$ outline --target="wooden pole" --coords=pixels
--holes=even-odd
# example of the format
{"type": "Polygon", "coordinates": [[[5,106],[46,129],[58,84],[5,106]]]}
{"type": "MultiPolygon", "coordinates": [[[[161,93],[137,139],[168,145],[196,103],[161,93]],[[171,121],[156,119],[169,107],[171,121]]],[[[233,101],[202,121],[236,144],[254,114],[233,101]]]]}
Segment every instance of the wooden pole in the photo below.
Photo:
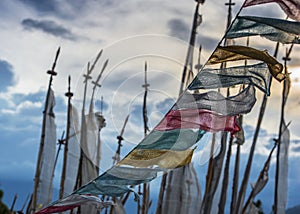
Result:
{"type": "MultiPolygon", "coordinates": [[[[284,124],[284,117],[286,100],[287,100],[286,94],[287,94],[289,89],[287,83],[289,80],[285,79],[283,83],[282,95],[281,112],[279,130],[278,134],[279,133],[277,141],[278,144],[277,147],[276,164],[275,181],[274,199],[273,212],[275,214],[277,214],[278,195],[279,175],[280,166],[279,163],[280,156],[281,144],[282,132],[283,134],[282,128],[284,124]]],[[[284,62],[284,66],[285,74],[287,74],[287,62],[291,60],[290,55],[291,52],[293,47],[293,43],[288,51],[287,49],[285,57],[283,57],[284,62]]]]}
{"type": "MultiPolygon", "coordinates": [[[[147,81],[147,62],[145,62],[145,66],[144,71],[145,72],[144,79],[144,84],[141,86],[145,88],[144,94],[143,105],[143,113],[144,131],[144,137],[146,137],[149,130],[148,124],[147,107],[147,98],[148,88],[150,85],[147,81]]],[[[143,186],[143,195],[142,210],[141,214],[146,214],[148,213],[149,205],[149,198],[150,196],[149,191],[150,191],[148,183],[144,183],[143,186]]]]}
{"type": "Polygon", "coordinates": [[[192,29],[189,42],[189,45],[186,58],[185,60],[185,64],[183,69],[181,82],[179,92],[179,96],[181,95],[184,90],[187,83],[186,80],[188,71],[192,72],[193,70],[193,55],[196,37],[197,31],[197,27],[201,24],[201,20],[198,20],[202,17],[199,14],[199,9],[200,1],[197,1],[197,2],[194,14],[193,21],[192,29]]]}
{"type": "MultiPolygon", "coordinates": [[[[260,129],[261,125],[264,115],[267,103],[268,97],[265,93],[264,95],[260,109],[256,128],[254,134],[252,144],[250,150],[248,159],[247,163],[242,182],[239,192],[236,205],[235,212],[237,214],[239,214],[242,210],[246,191],[250,174],[255,149],[260,129]]],[[[277,42],[274,55],[275,59],[277,55],[279,47],[279,43],[277,42]]]]}
{"type": "Polygon", "coordinates": [[[113,158],[114,162],[113,160],[113,165],[119,161],[120,161],[121,148],[123,145],[122,146],[122,141],[124,140],[123,136],[125,129],[125,128],[127,124],[129,119],[129,115],[127,115],[127,117],[125,119],[123,126],[121,130],[120,135],[117,136],[118,144],[118,145],[115,156],[113,158]]]}
{"type": "MultiPolygon", "coordinates": [[[[229,142],[228,149],[226,157],[226,161],[225,163],[223,179],[221,193],[219,204],[218,207],[219,205],[218,213],[220,214],[224,214],[226,202],[227,194],[229,179],[229,173],[230,163],[232,148],[233,140],[233,136],[230,136],[230,140],[229,142]]],[[[226,150],[226,147],[225,148],[226,150]]]]}
{"type": "Polygon", "coordinates": [[[71,91],[71,78],[69,75],[68,82],[68,90],[65,94],[65,95],[68,99],[67,119],[66,136],[66,137],[64,145],[64,151],[63,164],[61,180],[60,184],[59,199],[61,199],[63,198],[64,190],[64,186],[65,182],[67,165],[68,155],[68,146],[70,135],[70,128],[71,110],[71,99],[73,95],[73,94],[71,91]]]}
{"type": "MultiPolygon", "coordinates": [[[[86,99],[87,87],[88,81],[92,79],[91,74],[95,67],[95,66],[102,54],[103,50],[101,50],[96,57],[92,66],[90,66],[90,62],[88,62],[87,67],[87,73],[83,75],[85,79],[84,80],[84,87],[83,100],[83,104],[81,114],[81,126],[80,145],[84,141],[86,136],[84,136],[86,132],[85,133],[86,129],[84,132],[82,131],[83,127],[86,128],[85,113],[85,107],[86,99]]],[[[82,184],[82,167],[84,151],[83,151],[81,147],[80,154],[79,164],[78,171],[76,181],[75,189],[79,188],[82,184]]]]}
{"type": "Polygon", "coordinates": [[[13,213],[14,208],[16,201],[18,197],[18,196],[19,195],[15,194],[12,204],[10,210],[11,213],[13,213]]]}
{"type": "Polygon", "coordinates": [[[46,129],[46,120],[48,109],[49,99],[50,95],[50,91],[53,79],[53,76],[56,76],[57,74],[55,71],[55,69],[57,61],[60,51],[60,47],[59,47],[56,53],[55,59],[51,70],[46,71],[50,76],[46,98],[45,103],[43,114],[42,129],[40,141],[40,145],[39,149],[35,175],[34,180],[34,189],[33,194],[31,207],[31,211],[34,212],[36,211],[37,201],[37,192],[40,181],[40,176],[42,164],[41,166],[42,156],[42,155],[44,151],[45,135],[46,129]]]}

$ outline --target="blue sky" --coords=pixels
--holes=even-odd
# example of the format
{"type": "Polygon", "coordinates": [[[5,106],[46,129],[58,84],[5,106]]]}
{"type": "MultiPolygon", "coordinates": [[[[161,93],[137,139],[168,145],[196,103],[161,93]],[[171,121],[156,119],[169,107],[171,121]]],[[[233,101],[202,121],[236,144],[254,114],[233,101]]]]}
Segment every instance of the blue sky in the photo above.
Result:
{"type": "MultiPolygon", "coordinates": [[[[104,150],[102,171],[110,166],[116,146],[116,137],[128,112],[131,116],[125,134],[126,144],[123,149],[123,156],[143,137],[141,110],[144,61],[148,62],[150,88],[148,106],[150,127],[154,127],[166,111],[170,108],[178,94],[181,70],[185,57],[194,8],[194,1],[186,2],[175,0],[169,2],[156,0],[146,1],[130,0],[126,1],[104,0],[68,0],[64,1],[10,0],[1,0],[0,7],[1,48],[0,53],[0,145],[0,186],[5,192],[5,202],[10,204],[15,193],[20,195],[16,207],[21,207],[26,197],[30,192],[35,169],[41,128],[42,114],[48,80],[47,70],[51,68],[56,49],[61,46],[61,54],[56,65],[58,76],[54,78],[53,87],[56,97],[56,105],[55,109],[58,138],[66,126],[66,100],[64,96],[68,75],[72,75],[72,89],[75,94],[74,103],[76,107],[81,108],[80,102],[82,98],[82,74],[86,72],[87,61],[92,61],[102,47],[104,51],[92,75],[95,80],[104,62],[108,57],[109,63],[101,82],[102,87],[96,91],[96,110],[100,109],[100,97],[104,97],[104,112],[107,122],[107,127],[103,129],[104,150]]],[[[290,126],[291,134],[288,207],[300,204],[296,190],[300,188],[300,170],[297,164],[300,159],[300,126],[299,113],[300,73],[299,48],[295,47],[292,53],[292,60],[289,64],[293,82],[285,119],[292,122],[290,126]]],[[[202,45],[201,63],[205,62],[223,35],[227,11],[223,1],[212,0],[206,2],[201,9],[203,20],[198,32],[197,43],[202,45]]],[[[250,182],[255,182],[257,174],[271,147],[273,138],[277,137],[280,106],[280,85],[274,81],[271,95],[256,152],[250,182]]],[[[251,138],[257,117],[261,96],[258,92],[258,100],[252,112],[245,119],[247,141],[243,147],[243,162],[244,164],[251,144],[251,138]]],[[[276,4],[259,9],[255,7],[247,9],[244,14],[262,15],[270,17],[285,18],[284,14],[276,4]]],[[[199,150],[193,161],[200,173],[205,171],[206,156],[199,150]]],[[[273,51],[274,44],[263,39],[249,42],[258,48],[273,51]]],[[[269,184],[258,198],[272,200],[274,179],[270,178],[269,184]]],[[[242,2],[239,0],[234,7],[235,14],[242,2]]],[[[270,177],[274,175],[274,159],[270,171],[270,177]]],[[[281,47],[279,60],[284,52],[285,47],[281,47]]],[[[265,209],[270,211],[270,206],[265,201],[265,209]]],[[[59,178],[59,168],[56,177],[56,185],[59,178]]],[[[160,179],[153,181],[154,187],[160,179]]],[[[202,183],[206,176],[201,175],[202,183]]],[[[200,142],[206,146],[208,142],[200,142]]],[[[195,60],[199,57],[195,53],[195,60]]],[[[90,96],[92,85],[89,89],[90,96]]]]}

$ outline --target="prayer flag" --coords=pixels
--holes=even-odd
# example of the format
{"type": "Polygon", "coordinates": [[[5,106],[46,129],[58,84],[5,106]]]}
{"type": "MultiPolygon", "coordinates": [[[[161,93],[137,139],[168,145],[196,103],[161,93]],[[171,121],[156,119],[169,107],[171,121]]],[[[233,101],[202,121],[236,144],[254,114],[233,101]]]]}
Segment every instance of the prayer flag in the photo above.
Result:
{"type": "Polygon", "coordinates": [[[93,180],[91,182],[85,185],[74,192],[73,194],[84,194],[101,195],[105,195],[114,197],[118,197],[123,195],[128,192],[133,192],[135,195],[136,200],[138,197],[138,195],[131,189],[126,185],[119,185],[115,184],[107,185],[109,184],[103,185],[99,184],[93,180]]]}
{"type": "Polygon", "coordinates": [[[278,169],[279,171],[278,186],[277,193],[278,191],[277,198],[277,202],[276,209],[277,213],[285,213],[287,203],[288,187],[288,153],[290,141],[290,132],[284,120],[281,126],[281,128],[282,136],[281,134],[280,144],[280,148],[279,159],[276,161],[279,161],[279,165],[278,169]]]}
{"type": "MultiPolygon", "coordinates": [[[[225,97],[220,93],[216,91],[211,91],[204,93],[199,94],[195,93],[196,94],[191,94],[187,92],[181,97],[173,108],[173,110],[184,109],[205,109],[216,112],[220,114],[228,116],[229,115],[233,116],[234,115],[245,114],[250,112],[254,105],[256,101],[255,93],[255,89],[251,84],[249,86],[236,95],[225,97]]],[[[193,82],[192,85],[193,86],[193,82]]]]}
{"type": "Polygon", "coordinates": [[[246,7],[260,4],[271,3],[277,3],[287,15],[290,18],[295,20],[300,21],[300,1],[298,0],[246,0],[244,4],[244,7],[246,7]]]}
{"type": "Polygon", "coordinates": [[[157,172],[162,171],[161,169],[143,168],[126,167],[118,165],[116,165],[84,186],[74,192],[76,194],[85,194],[102,195],[106,195],[114,197],[122,196],[124,194],[128,192],[133,192],[138,199],[138,195],[131,189],[127,187],[133,185],[138,185],[142,183],[150,182],[152,180],[157,177],[157,172]]]}
{"type": "MultiPolygon", "coordinates": [[[[114,166],[105,173],[108,174],[114,177],[114,179],[111,179],[110,176],[102,176],[100,177],[104,180],[122,180],[120,179],[126,180],[124,179],[131,180],[143,180],[146,182],[147,182],[157,177],[157,173],[161,171],[161,169],[145,168],[128,167],[120,166],[114,166]]],[[[127,184],[130,185],[132,184],[127,184]]]]}
{"type": "Polygon", "coordinates": [[[104,202],[99,198],[97,196],[89,195],[85,195],[73,194],[59,201],[57,201],[51,204],[47,207],[35,213],[37,214],[41,214],[56,213],[61,212],[79,207],[81,205],[88,204],[94,206],[97,210],[101,210],[103,208],[113,205],[113,203],[108,201],[104,202]]]}
{"type": "Polygon", "coordinates": [[[71,103],[70,126],[71,124],[69,133],[70,131],[68,142],[67,160],[66,169],[66,176],[64,182],[64,189],[62,190],[64,194],[69,194],[73,192],[76,182],[76,178],[78,169],[80,154],[80,146],[77,135],[80,129],[79,128],[79,121],[77,109],[71,103]]]}
{"type": "Polygon", "coordinates": [[[224,87],[229,87],[234,86],[240,84],[252,84],[268,95],[270,94],[270,74],[267,63],[260,63],[252,65],[244,66],[239,66],[226,68],[216,69],[204,69],[198,73],[196,78],[192,82],[189,86],[188,90],[203,89],[212,89],[224,87]]]}
{"type": "Polygon", "coordinates": [[[126,165],[138,167],[157,167],[164,169],[172,169],[183,166],[191,162],[192,157],[194,149],[189,149],[181,151],[166,150],[146,149],[135,149],[127,155],[124,159],[117,163],[118,166],[122,165],[126,165]]]}
{"type": "Polygon", "coordinates": [[[183,109],[181,110],[170,110],[161,122],[156,126],[154,130],[164,131],[169,130],[180,129],[185,128],[196,129],[200,129],[206,131],[214,132],[223,131],[228,131],[233,134],[239,131],[240,127],[236,123],[236,116],[225,116],[208,110],[202,109],[183,109]]]}
{"type": "Polygon", "coordinates": [[[43,207],[51,202],[53,193],[53,186],[54,166],[56,150],[56,142],[57,144],[56,132],[55,115],[53,111],[55,104],[55,99],[54,92],[50,87],[49,95],[48,106],[46,106],[46,113],[45,117],[46,122],[45,131],[45,138],[44,145],[42,153],[42,159],[40,163],[40,181],[37,187],[36,206],[37,204],[36,210],[43,207]]]}
{"type": "Polygon", "coordinates": [[[259,35],[273,41],[280,42],[284,44],[294,43],[299,45],[300,41],[299,37],[300,33],[300,22],[296,22],[272,18],[259,17],[249,16],[240,16],[235,19],[231,27],[224,37],[230,39],[242,37],[253,36],[259,35]]]}
{"type": "Polygon", "coordinates": [[[268,54],[267,51],[261,51],[250,47],[233,45],[234,46],[229,46],[223,47],[219,46],[215,51],[210,58],[208,62],[208,64],[213,64],[232,61],[247,60],[257,60],[265,62],[268,66],[271,73],[273,77],[277,79],[278,81],[282,81],[285,77],[286,76],[282,73],[281,73],[283,69],[283,65],[280,63],[273,57],[268,54]]]}
{"type": "Polygon", "coordinates": [[[176,130],[162,131],[154,130],[145,138],[144,138],[140,144],[138,144],[136,148],[141,149],[153,149],[178,150],[185,150],[189,148],[198,142],[202,137],[205,133],[205,131],[201,130],[181,129],[174,129],[176,130]]]}
{"type": "Polygon", "coordinates": [[[272,154],[276,147],[276,145],[274,145],[263,167],[255,184],[251,185],[252,186],[252,190],[247,201],[245,206],[243,209],[243,213],[251,214],[252,213],[251,211],[253,208],[253,201],[256,195],[264,188],[268,181],[269,177],[268,173],[271,161],[272,154]]]}

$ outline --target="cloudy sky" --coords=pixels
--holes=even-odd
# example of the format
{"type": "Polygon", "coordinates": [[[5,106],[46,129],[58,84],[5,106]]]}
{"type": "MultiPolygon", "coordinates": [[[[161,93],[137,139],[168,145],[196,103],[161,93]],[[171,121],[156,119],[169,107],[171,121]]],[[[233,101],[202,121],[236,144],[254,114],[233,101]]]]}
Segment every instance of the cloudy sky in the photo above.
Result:
{"type": "MultiPolygon", "coordinates": [[[[124,136],[126,141],[123,151],[125,155],[143,136],[141,109],[143,93],[143,71],[145,60],[148,65],[148,79],[150,86],[148,105],[150,127],[154,127],[164,114],[174,103],[178,94],[182,68],[184,63],[195,4],[193,0],[187,1],[173,0],[172,2],[159,0],[144,1],[134,0],[121,1],[111,0],[67,0],[63,1],[13,0],[1,0],[0,5],[0,80],[0,136],[1,141],[0,160],[0,186],[5,192],[5,202],[10,204],[15,193],[19,193],[18,208],[22,206],[26,197],[32,190],[32,186],[39,143],[43,107],[49,76],[45,73],[52,65],[56,50],[60,46],[61,50],[56,69],[58,74],[54,79],[52,87],[56,96],[56,105],[55,109],[58,138],[66,127],[66,99],[64,95],[67,89],[67,76],[72,75],[72,90],[75,94],[74,105],[80,109],[83,89],[82,76],[86,71],[87,63],[94,60],[100,49],[104,50],[92,74],[93,79],[97,78],[106,59],[110,60],[100,82],[103,87],[96,89],[95,100],[96,111],[100,110],[100,98],[104,97],[104,114],[108,125],[102,132],[105,154],[102,158],[102,171],[109,167],[116,147],[116,135],[119,133],[126,115],[130,113],[130,119],[124,136]]],[[[289,64],[293,82],[290,97],[287,105],[286,120],[292,122],[290,126],[291,134],[288,207],[300,204],[296,190],[300,188],[300,171],[296,164],[300,159],[300,126],[299,113],[300,73],[299,48],[295,47],[291,55],[292,59],[289,64]]],[[[223,0],[209,0],[199,9],[203,15],[203,22],[198,30],[197,42],[194,59],[198,58],[198,45],[202,44],[201,63],[205,62],[224,34],[227,10],[223,0]]],[[[281,86],[274,81],[271,95],[257,148],[251,181],[256,180],[256,176],[271,147],[279,128],[281,86]]],[[[243,146],[244,164],[251,144],[252,134],[256,123],[261,95],[259,91],[257,104],[245,120],[247,143],[243,146]]],[[[276,4],[267,6],[255,7],[242,11],[243,14],[285,18],[284,14],[276,4]]],[[[270,172],[270,182],[259,198],[267,198],[272,201],[274,178],[274,160],[270,172]]],[[[192,161],[201,172],[207,160],[206,154],[200,148],[192,161]]],[[[254,42],[257,48],[270,50],[271,55],[274,49],[274,43],[263,39],[254,42]]],[[[234,15],[239,9],[243,1],[239,0],[234,7],[234,15]]],[[[265,202],[264,208],[270,211],[271,204],[265,202]]],[[[286,47],[280,46],[280,59],[286,47]]],[[[90,98],[92,86],[87,89],[90,98]]],[[[56,174],[56,184],[60,177],[56,174]]],[[[206,144],[205,139],[203,143],[202,149],[206,144]]]]}

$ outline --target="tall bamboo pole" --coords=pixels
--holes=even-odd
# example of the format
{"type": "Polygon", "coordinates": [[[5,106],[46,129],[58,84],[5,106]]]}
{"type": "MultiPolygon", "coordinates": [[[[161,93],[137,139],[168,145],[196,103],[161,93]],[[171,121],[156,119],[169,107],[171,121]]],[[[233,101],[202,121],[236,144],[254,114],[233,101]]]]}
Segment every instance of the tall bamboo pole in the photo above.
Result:
{"type": "Polygon", "coordinates": [[[64,198],[63,197],[64,191],[64,186],[65,182],[67,165],[68,155],[68,146],[70,134],[70,127],[71,109],[71,99],[73,95],[73,94],[71,91],[71,78],[69,75],[68,82],[68,90],[65,94],[65,95],[68,99],[67,116],[67,122],[66,133],[66,137],[64,145],[64,154],[63,161],[62,174],[60,183],[59,198],[60,199],[64,198]]]}
{"type": "MultiPolygon", "coordinates": [[[[102,54],[102,50],[101,50],[96,57],[92,66],[90,66],[90,62],[88,62],[87,67],[87,73],[83,75],[84,77],[84,84],[83,101],[81,115],[81,126],[80,145],[82,145],[84,141],[85,143],[87,138],[86,133],[86,126],[85,109],[86,97],[87,91],[87,87],[88,81],[92,79],[91,74],[95,67],[95,66],[99,59],[102,54]]],[[[89,162],[89,164],[91,164],[94,166],[92,162],[88,159],[81,146],[80,152],[80,156],[78,170],[76,181],[76,184],[74,189],[76,189],[82,186],[82,172],[83,158],[85,157],[89,162]]],[[[80,214],[81,212],[81,207],[79,207],[77,213],[80,214]]]]}
{"type": "Polygon", "coordinates": [[[97,168],[97,174],[99,174],[100,170],[101,162],[100,164],[101,158],[101,131],[106,125],[105,119],[103,115],[103,95],[101,98],[101,108],[100,112],[95,113],[96,118],[98,122],[97,140],[97,153],[96,160],[98,165],[97,168]]]}
{"type": "Polygon", "coordinates": [[[126,126],[128,122],[129,118],[129,113],[125,119],[123,126],[120,133],[117,137],[118,143],[118,145],[115,156],[113,158],[113,164],[118,163],[116,162],[120,161],[121,148],[123,145],[122,146],[122,141],[124,140],[123,136],[125,129],[126,126]]]}
{"type": "MultiPolygon", "coordinates": [[[[235,139],[237,140],[233,143],[236,143],[237,144],[235,161],[233,178],[232,189],[231,199],[230,208],[230,213],[234,213],[235,206],[236,206],[238,191],[239,180],[240,164],[240,156],[241,146],[244,142],[244,134],[242,126],[243,122],[243,115],[240,115],[239,120],[239,125],[240,125],[242,130],[239,132],[243,132],[242,133],[241,137],[235,139]]],[[[246,45],[248,47],[250,43],[250,38],[248,37],[247,36],[246,45]]],[[[245,85],[243,85],[240,89],[240,91],[245,88],[245,85]]],[[[248,62],[246,59],[245,61],[245,65],[246,67],[248,62]]]]}
{"type": "Polygon", "coordinates": [[[51,87],[53,79],[53,76],[56,76],[57,74],[55,71],[55,69],[58,58],[60,51],[60,47],[59,47],[56,53],[55,59],[52,66],[51,70],[46,71],[50,76],[46,98],[45,103],[43,114],[42,129],[40,141],[40,145],[39,149],[35,175],[34,180],[34,189],[32,198],[31,211],[34,212],[36,211],[37,199],[37,194],[38,186],[40,182],[40,176],[41,170],[42,164],[41,166],[42,155],[44,151],[44,147],[46,130],[46,120],[48,108],[50,92],[51,87]]]}
{"type": "MultiPolygon", "coordinates": [[[[227,141],[227,133],[222,133],[221,144],[222,147],[225,151],[220,151],[220,154],[214,159],[212,152],[213,152],[215,145],[215,134],[213,134],[214,139],[212,140],[211,153],[206,180],[206,186],[205,193],[203,199],[200,214],[201,212],[206,213],[210,212],[213,204],[213,200],[215,196],[216,189],[218,188],[219,178],[221,175],[222,167],[221,165],[221,169],[215,167],[216,165],[220,165],[224,160],[225,153],[227,146],[226,147],[227,141]],[[217,182],[213,182],[214,179],[217,182]]],[[[231,137],[231,141],[228,148],[228,152],[226,157],[226,161],[223,178],[222,189],[220,197],[219,206],[219,213],[222,213],[225,205],[228,185],[228,179],[229,175],[228,170],[230,162],[231,153],[232,135],[231,137]]],[[[232,7],[236,4],[230,0],[224,6],[228,6],[227,19],[226,28],[225,32],[228,30],[231,24],[232,18],[232,7]]],[[[226,68],[226,63],[221,63],[221,69],[226,68]]],[[[228,41],[225,37],[224,42],[224,46],[226,46],[228,41]]],[[[229,87],[227,89],[227,98],[230,94],[229,87]]]]}
{"type": "MultiPolygon", "coordinates": [[[[274,201],[273,212],[275,214],[277,214],[278,196],[279,175],[280,167],[279,161],[280,157],[281,145],[281,140],[283,132],[284,120],[285,106],[287,99],[289,88],[288,82],[289,80],[288,78],[284,80],[283,84],[282,95],[281,112],[279,130],[278,134],[279,133],[277,141],[278,145],[277,146],[276,165],[275,180],[274,201]]],[[[285,57],[283,57],[284,62],[284,66],[285,74],[288,75],[287,66],[287,62],[291,60],[290,55],[293,47],[293,43],[288,51],[287,49],[285,57]]]]}
{"type": "MultiPolygon", "coordinates": [[[[200,14],[199,15],[199,10],[200,4],[204,4],[204,0],[195,0],[196,2],[195,12],[194,12],[192,28],[190,36],[189,45],[182,74],[181,82],[179,92],[179,96],[181,95],[184,90],[186,85],[188,84],[187,80],[190,73],[193,73],[193,57],[195,42],[196,40],[197,28],[201,23],[202,22],[201,18],[202,18],[200,14]]],[[[166,187],[167,183],[173,182],[172,181],[175,172],[179,175],[178,179],[182,180],[184,173],[185,169],[185,166],[178,169],[176,169],[168,173],[163,175],[162,178],[157,207],[156,212],[157,214],[161,214],[164,201],[168,201],[168,195],[165,196],[165,191],[170,187],[166,187]]],[[[181,192],[179,198],[181,198],[181,196],[181,192]]],[[[181,204],[177,204],[178,207],[181,204]]],[[[178,209],[178,212],[180,212],[180,209],[178,209]]]]}
{"type": "MultiPolygon", "coordinates": [[[[113,159],[113,165],[120,161],[121,150],[122,144],[123,139],[124,141],[123,135],[125,131],[126,126],[128,122],[130,114],[129,116],[129,113],[126,117],[119,135],[117,136],[118,144],[116,152],[112,159],[113,159]]],[[[109,209],[109,213],[112,214],[114,213],[115,207],[113,206],[111,206],[105,210],[105,214],[106,212],[107,214],[109,209]]],[[[122,201],[123,206],[126,202],[130,194],[130,192],[128,192],[124,197],[122,201]]],[[[112,199],[115,203],[116,200],[116,197],[112,197],[112,199]]],[[[109,197],[107,197],[107,200],[109,200],[109,197]]]]}
{"type": "Polygon", "coordinates": [[[196,6],[193,19],[192,31],[191,32],[187,54],[185,61],[184,70],[183,68],[181,83],[179,93],[179,97],[184,90],[184,88],[188,83],[186,82],[187,76],[187,72],[193,71],[193,55],[196,37],[197,32],[197,28],[201,23],[201,15],[199,15],[199,4],[205,2],[203,1],[196,0],[197,3],[196,6]]]}
{"type": "MultiPolygon", "coordinates": [[[[145,88],[144,94],[143,105],[143,113],[144,131],[144,137],[146,137],[149,130],[148,124],[147,107],[147,100],[148,88],[150,85],[147,81],[147,62],[145,62],[145,66],[144,71],[145,72],[144,79],[144,83],[141,87],[145,88]]],[[[149,201],[150,193],[149,194],[150,188],[149,183],[144,183],[143,186],[143,195],[142,212],[140,213],[145,214],[149,213],[148,212],[149,207],[150,203],[149,201]]]]}
{"type": "MultiPolygon", "coordinates": [[[[104,63],[100,72],[96,80],[91,82],[94,84],[92,91],[92,94],[89,109],[89,114],[95,114],[95,118],[96,116],[98,123],[97,140],[97,144],[96,163],[96,172],[98,176],[100,169],[101,150],[101,144],[100,133],[102,129],[102,128],[106,126],[105,119],[102,114],[103,108],[103,97],[101,97],[101,111],[99,114],[98,112],[96,113],[93,112],[94,100],[95,92],[97,87],[101,88],[101,84],[99,84],[101,78],[106,67],[107,67],[108,63],[109,60],[107,59],[104,63]]],[[[102,53],[102,50],[101,50],[98,56],[100,57],[102,53]]]]}
{"type": "MultiPolygon", "coordinates": [[[[252,143],[249,154],[248,160],[244,174],[241,186],[239,192],[235,209],[234,208],[234,213],[238,214],[241,213],[243,206],[246,191],[250,174],[255,149],[260,129],[261,125],[264,115],[267,103],[268,97],[265,93],[264,95],[260,109],[256,128],[254,134],[252,143]]],[[[275,59],[277,56],[279,47],[279,43],[277,42],[274,54],[275,59]]]]}
{"type": "Polygon", "coordinates": [[[222,185],[221,194],[219,203],[218,207],[219,205],[218,213],[220,214],[224,214],[226,202],[227,194],[228,185],[229,181],[229,173],[230,163],[232,148],[233,140],[233,136],[231,136],[230,139],[228,147],[228,151],[227,152],[225,165],[224,170],[223,180],[222,185]]]}

